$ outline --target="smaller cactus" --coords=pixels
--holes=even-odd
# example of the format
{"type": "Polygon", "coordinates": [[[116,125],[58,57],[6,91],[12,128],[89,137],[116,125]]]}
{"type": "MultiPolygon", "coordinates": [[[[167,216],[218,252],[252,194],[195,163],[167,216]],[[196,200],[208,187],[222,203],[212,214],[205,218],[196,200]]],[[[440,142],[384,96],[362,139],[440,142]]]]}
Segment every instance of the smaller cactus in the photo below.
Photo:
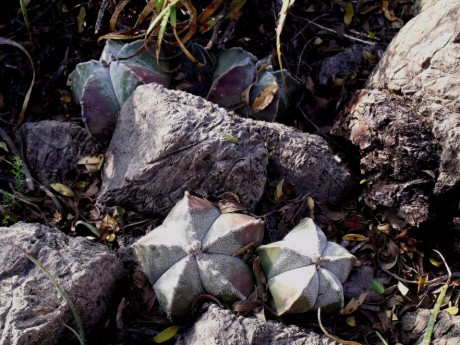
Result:
{"type": "Polygon", "coordinates": [[[116,41],[108,40],[104,48],[99,61],[93,60],[77,65],[74,71],[70,74],[68,83],[71,87],[75,97],[80,103],[82,107],[82,116],[89,133],[103,143],[107,143],[110,138],[117,120],[120,108],[138,86],[142,84],[153,83],[158,83],[166,87],[169,87],[170,77],[164,71],[167,66],[159,66],[156,61],[155,54],[147,48],[138,53],[145,41],[140,40],[126,44],[116,41]]]}
{"type": "Polygon", "coordinates": [[[348,276],[356,259],[346,249],[335,243],[328,242],[324,234],[311,219],[307,218],[301,221],[283,240],[259,247],[257,252],[261,259],[261,263],[268,280],[268,287],[273,299],[272,304],[278,315],[293,313],[302,313],[314,309],[321,308],[326,311],[339,310],[343,308],[344,300],[342,284],[348,276]]]}
{"type": "Polygon", "coordinates": [[[225,108],[236,109],[240,114],[256,119],[272,122],[285,113],[289,105],[289,97],[295,96],[299,88],[300,84],[288,71],[284,70],[285,79],[288,90],[286,90],[280,71],[273,71],[269,58],[262,59],[257,61],[256,57],[241,48],[233,48],[222,51],[218,56],[217,68],[214,73],[212,86],[208,94],[207,99],[225,108]]]}
{"type": "Polygon", "coordinates": [[[258,245],[262,242],[264,228],[264,222],[243,214],[231,213],[221,214],[218,208],[207,201],[193,196],[186,192],[184,198],[176,204],[161,225],[139,240],[134,246],[134,250],[141,266],[153,286],[159,302],[169,318],[184,315],[190,312],[193,300],[199,295],[205,293],[212,295],[226,302],[233,302],[247,298],[254,288],[254,279],[251,269],[239,258],[232,254],[251,243],[258,245]]]}

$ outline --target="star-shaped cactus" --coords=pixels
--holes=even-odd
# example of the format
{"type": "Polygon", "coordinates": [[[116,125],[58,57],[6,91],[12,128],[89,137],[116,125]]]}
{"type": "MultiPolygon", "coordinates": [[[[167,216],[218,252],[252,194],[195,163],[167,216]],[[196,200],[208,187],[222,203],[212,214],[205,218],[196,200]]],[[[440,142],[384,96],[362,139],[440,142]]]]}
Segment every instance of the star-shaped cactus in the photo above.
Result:
{"type": "Polygon", "coordinates": [[[192,302],[200,294],[207,293],[227,302],[233,302],[239,300],[246,299],[254,289],[254,279],[251,269],[239,258],[232,255],[236,252],[253,242],[257,247],[263,240],[264,222],[243,214],[230,213],[222,214],[219,209],[206,200],[195,197],[186,192],[184,198],[175,205],[162,224],[142,238],[135,244],[134,249],[140,264],[153,286],[159,302],[169,318],[186,314],[190,312],[192,302]]]}
{"type": "Polygon", "coordinates": [[[326,236],[309,217],[301,221],[283,240],[259,247],[257,252],[261,259],[262,267],[268,279],[268,287],[273,299],[273,306],[279,316],[288,313],[301,313],[313,309],[337,310],[343,308],[344,301],[342,284],[348,276],[356,259],[346,249],[335,243],[327,241],[326,236]]]}

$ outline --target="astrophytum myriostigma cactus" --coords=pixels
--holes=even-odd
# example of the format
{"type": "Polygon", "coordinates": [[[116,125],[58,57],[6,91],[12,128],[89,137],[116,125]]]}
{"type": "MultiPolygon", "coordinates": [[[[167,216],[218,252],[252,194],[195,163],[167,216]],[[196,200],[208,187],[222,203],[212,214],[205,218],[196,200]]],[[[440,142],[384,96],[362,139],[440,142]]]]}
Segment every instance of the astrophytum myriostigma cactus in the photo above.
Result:
{"type": "Polygon", "coordinates": [[[82,107],[82,116],[89,133],[104,143],[109,140],[117,120],[120,108],[138,86],[142,84],[155,83],[168,87],[170,82],[170,76],[165,71],[168,66],[158,65],[154,53],[148,48],[142,49],[144,41],[140,40],[127,44],[112,40],[108,40],[104,48],[99,61],[93,60],[78,64],[75,69],[69,76],[68,83],[71,87],[75,97],[80,103],[82,107]]]}
{"type": "Polygon", "coordinates": [[[302,313],[312,309],[321,308],[326,311],[339,310],[343,308],[344,300],[342,284],[348,276],[356,259],[346,249],[335,243],[327,241],[326,237],[310,218],[305,218],[296,227],[289,232],[283,240],[259,247],[257,252],[261,259],[262,268],[267,276],[269,290],[272,296],[272,304],[279,316],[287,313],[302,313]]]}
{"type": "Polygon", "coordinates": [[[235,47],[230,49],[224,50],[218,55],[217,62],[217,66],[213,76],[213,81],[206,99],[223,107],[234,109],[241,114],[256,119],[272,122],[285,113],[289,105],[289,99],[294,98],[300,86],[300,82],[286,70],[283,70],[284,78],[284,82],[280,71],[274,71],[269,58],[262,59],[258,61],[255,56],[239,47],[235,47]]]}
{"type": "Polygon", "coordinates": [[[193,300],[199,295],[204,293],[212,295],[225,302],[233,302],[247,298],[254,289],[254,279],[251,269],[240,258],[233,256],[237,251],[251,243],[258,245],[262,242],[264,227],[264,222],[243,214],[230,213],[222,214],[219,209],[206,200],[195,197],[186,192],[184,198],[175,205],[162,224],[142,238],[134,246],[134,251],[143,270],[153,285],[158,301],[170,319],[190,312],[193,300]]]}

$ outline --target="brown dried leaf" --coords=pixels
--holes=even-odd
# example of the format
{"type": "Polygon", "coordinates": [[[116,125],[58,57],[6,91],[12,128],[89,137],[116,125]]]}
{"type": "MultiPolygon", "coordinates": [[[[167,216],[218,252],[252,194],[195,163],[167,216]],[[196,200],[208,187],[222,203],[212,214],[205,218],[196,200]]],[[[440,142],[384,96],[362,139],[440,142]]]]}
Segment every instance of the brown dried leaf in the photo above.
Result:
{"type": "Polygon", "coordinates": [[[352,298],[348,303],[343,310],[342,314],[344,315],[348,315],[356,311],[363,303],[367,295],[367,292],[362,292],[358,298],[359,299],[352,298]]]}
{"type": "Polygon", "coordinates": [[[201,294],[194,299],[191,307],[192,313],[196,313],[197,312],[199,307],[201,307],[204,303],[209,302],[214,303],[220,306],[221,307],[223,307],[222,303],[215,297],[208,294],[201,294]]]}
{"type": "Polygon", "coordinates": [[[258,94],[252,106],[254,111],[257,112],[264,110],[273,100],[279,88],[278,84],[275,82],[266,87],[262,92],[258,94]]]}

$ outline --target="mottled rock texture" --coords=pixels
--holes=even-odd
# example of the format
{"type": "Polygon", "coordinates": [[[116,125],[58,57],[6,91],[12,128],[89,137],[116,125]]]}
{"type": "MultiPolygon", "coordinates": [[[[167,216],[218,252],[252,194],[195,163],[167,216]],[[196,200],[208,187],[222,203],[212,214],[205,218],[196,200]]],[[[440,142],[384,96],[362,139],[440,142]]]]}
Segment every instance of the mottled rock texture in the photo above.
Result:
{"type": "Polygon", "coordinates": [[[18,148],[21,152],[33,176],[41,183],[47,186],[51,183],[59,182],[68,185],[72,185],[76,180],[78,169],[77,161],[84,156],[99,153],[99,147],[84,128],[70,122],[48,121],[41,121],[33,123],[25,123],[20,129],[16,137],[18,148]]]}
{"type": "Polygon", "coordinates": [[[102,245],[93,243],[81,237],[75,238],[70,237],[57,230],[38,224],[17,223],[12,227],[0,227],[0,328],[1,332],[0,345],[36,345],[69,344],[76,338],[64,327],[64,323],[75,328],[73,317],[68,306],[44,272],[28,259],[18,247],[24,250],[41,262],[67,292],[78,310],[87,334],[99,323],[103,321],[108,308],[111,304],[117,281],[122,277],[123,269],[115,255],[102,245]]]}
{"type": "MultiPolygon", "coordinates": [[[[412,312],[410,312],[404,315],[401,320],[401,341],[403,344],[414,345],[422,344],[423,336],[425,331],[431,314],[431,310],[425,309],[419,309],[412,312]]],[[[460,343],[460,318],[457,316],[452,316],[444,312],[440,312],[437,319],[433,332],[431,345],[452,345],[460,343]]]]}
{"type": "Polygon", "coordinates": [[[364,196],[365,202],[398,228],[409,225],[418,226],[428,219],[433,197],[441,197],[456,190],[460,185],[460,5],[457,0],[441,0],[423,8],[422,12],[404,26],[389,46],[367,83],[367,89],[358,92],[333,128],[332,133],[344,136],[359,146],[362,155],[361,164],[362,171],[368,182],[368,188],[364,196]]]}
{"type": "Polygon", "coordinates": [[[103,183],[99,200],[104,203],[123,205],[145,213],[165,214],[182,196],[185,191],[195,191],[205,195],[228,191],[235,193],[246,207],[252,209],[260,199],[267,181],[283,179],[295,185],[297,193],[310,195],[319,201],[339,202],[346,196],[351,187],[351,178],[345,166],[336,160],[332,151],[322,138],[297,131],[279,124],[270,124],[230,115],[227,111],[199,97],[180,91],[172,91],[154,84],[138,87],[131,98],[123,106],[107,155],[107,161],[104,168],[103,183]]]}
{"type": "Polygon", "coordinates": [[[262,345],[302,345],[306,344],[311,345],[339,345],[325,336],[321,336],[314,332],[291,325],[286,325],[282,323],[270,320],[263,322],[253,317],[247,317],[237,316],[230,311],[221,308],[215,305],[210,305],[207,310],[201,315],[190,329],[180,336],[180,338],[176,341],[176,345],[202,345],[200,344],[215,345],[221,344],[230,345],[239,345],[243,344],[262,345]]]}

